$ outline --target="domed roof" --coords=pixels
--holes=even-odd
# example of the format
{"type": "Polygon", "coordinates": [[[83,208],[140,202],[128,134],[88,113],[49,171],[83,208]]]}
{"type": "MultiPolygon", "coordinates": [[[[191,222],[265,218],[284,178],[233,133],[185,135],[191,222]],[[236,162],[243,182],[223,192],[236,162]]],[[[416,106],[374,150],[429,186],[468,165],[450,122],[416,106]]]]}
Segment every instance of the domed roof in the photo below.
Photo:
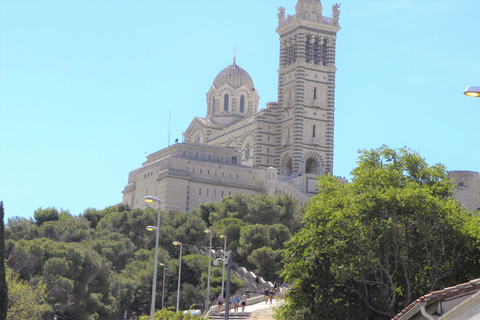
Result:
{"type": "Polygon", "coordinates": [[[219,88],[225,84],[229,84],[232,88],[237,89],[245,84],[250,90],[254,88],[253,81],[247,72],[236,64],[234,59],[233,64],[222,70],[216,77],[213,83],[214,88],[219,88]]]}

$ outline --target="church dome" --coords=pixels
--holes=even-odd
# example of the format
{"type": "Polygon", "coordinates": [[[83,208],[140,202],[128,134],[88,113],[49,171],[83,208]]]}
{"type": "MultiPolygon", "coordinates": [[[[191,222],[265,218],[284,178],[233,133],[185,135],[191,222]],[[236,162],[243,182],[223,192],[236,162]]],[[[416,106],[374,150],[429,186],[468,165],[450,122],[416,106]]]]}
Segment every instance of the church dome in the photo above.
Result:
{"type": "Polygon", "coordinates": [[[233,89],[237,89],[245,84],[250,90],[254,89],[254,85],[252,79],[247,72],[236,64],[234,58],[233,64],[222,70],[216,77],[213,83],[214,88],[219,88],[223,85],[226,84],[230,85],[233,89]]]}

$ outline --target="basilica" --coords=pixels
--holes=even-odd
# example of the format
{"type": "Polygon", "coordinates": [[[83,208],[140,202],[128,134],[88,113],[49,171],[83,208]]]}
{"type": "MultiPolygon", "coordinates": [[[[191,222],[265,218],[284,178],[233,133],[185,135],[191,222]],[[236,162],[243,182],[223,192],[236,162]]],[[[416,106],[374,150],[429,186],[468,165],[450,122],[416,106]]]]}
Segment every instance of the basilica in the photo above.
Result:
{"type": "Polygon", "coordinates": [[[332,173],[334,148],[335,77],[336,70],[335,59],[336,37],[339,30],[339,4],[332,5],[332,17],[322,16],[323,7],[320,0],[298,0],[294,15],[285,15],[285,8],[278,8],[278,28],[280,55],[278,73],[278,101],[267,103],[265,107],[259,110],[259,94],[252,78],[235,60],[215,77],[206,94],[206,116],[194,118],[184,133],[184,142],[175,144],[149,155],[141,167],[130,172],[128,182],[123,191],[123,202],[133,208],[145,206],[143,199],[147,194],[161,199],[161,210],[191,211],[203,203],[220,201],[223,197],[240,193],[251,195],[265,194],[274,196],[288,194],[303,204],[316,192],[317,175],[332,173]]]}

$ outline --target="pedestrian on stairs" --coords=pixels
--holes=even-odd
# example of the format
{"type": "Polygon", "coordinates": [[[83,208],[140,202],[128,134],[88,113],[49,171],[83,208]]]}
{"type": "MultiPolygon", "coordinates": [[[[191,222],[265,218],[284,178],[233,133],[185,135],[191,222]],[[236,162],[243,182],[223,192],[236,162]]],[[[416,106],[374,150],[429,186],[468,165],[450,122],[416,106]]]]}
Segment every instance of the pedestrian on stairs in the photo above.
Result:
{"type": "Polygon", "coordinates": [[[224,301],[223,297],[220,293],[217,299],[218,307],[218,312],[219,314],[222,310],[223,301],[224,301]]]}
{"type": "Polygon", "coordinates": [[[238,294],[235,294],[232,300],[233,301],[234,309],[234,313],[237,314],[238,312],[239,305],[240,301],[240,298],[238,294]]]}
{"type": "Polygon", "coordinates": [[[247,298],[246,294],[243,294],[241,301],[242,301],[242,314],[244,314],[246,305],[247,303],[247,298]]]}

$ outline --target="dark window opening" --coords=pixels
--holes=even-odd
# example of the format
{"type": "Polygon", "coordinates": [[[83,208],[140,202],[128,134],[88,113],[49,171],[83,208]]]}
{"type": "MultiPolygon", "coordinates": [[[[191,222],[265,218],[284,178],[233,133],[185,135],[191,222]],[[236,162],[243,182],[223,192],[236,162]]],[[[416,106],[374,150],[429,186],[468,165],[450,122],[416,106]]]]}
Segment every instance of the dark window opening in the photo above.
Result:
{"type": "Polygon", "coordinates": [[[229,94],[225,94],[224,97],[224,111],[228,111],[229,105],[229,94]]]}
{"type": "Polygon", "coordinates": [[[240,100],[240,112],[243,113],[244,113],[245,100],[245,96],[243,95],[241,95],[240,100]]]}

